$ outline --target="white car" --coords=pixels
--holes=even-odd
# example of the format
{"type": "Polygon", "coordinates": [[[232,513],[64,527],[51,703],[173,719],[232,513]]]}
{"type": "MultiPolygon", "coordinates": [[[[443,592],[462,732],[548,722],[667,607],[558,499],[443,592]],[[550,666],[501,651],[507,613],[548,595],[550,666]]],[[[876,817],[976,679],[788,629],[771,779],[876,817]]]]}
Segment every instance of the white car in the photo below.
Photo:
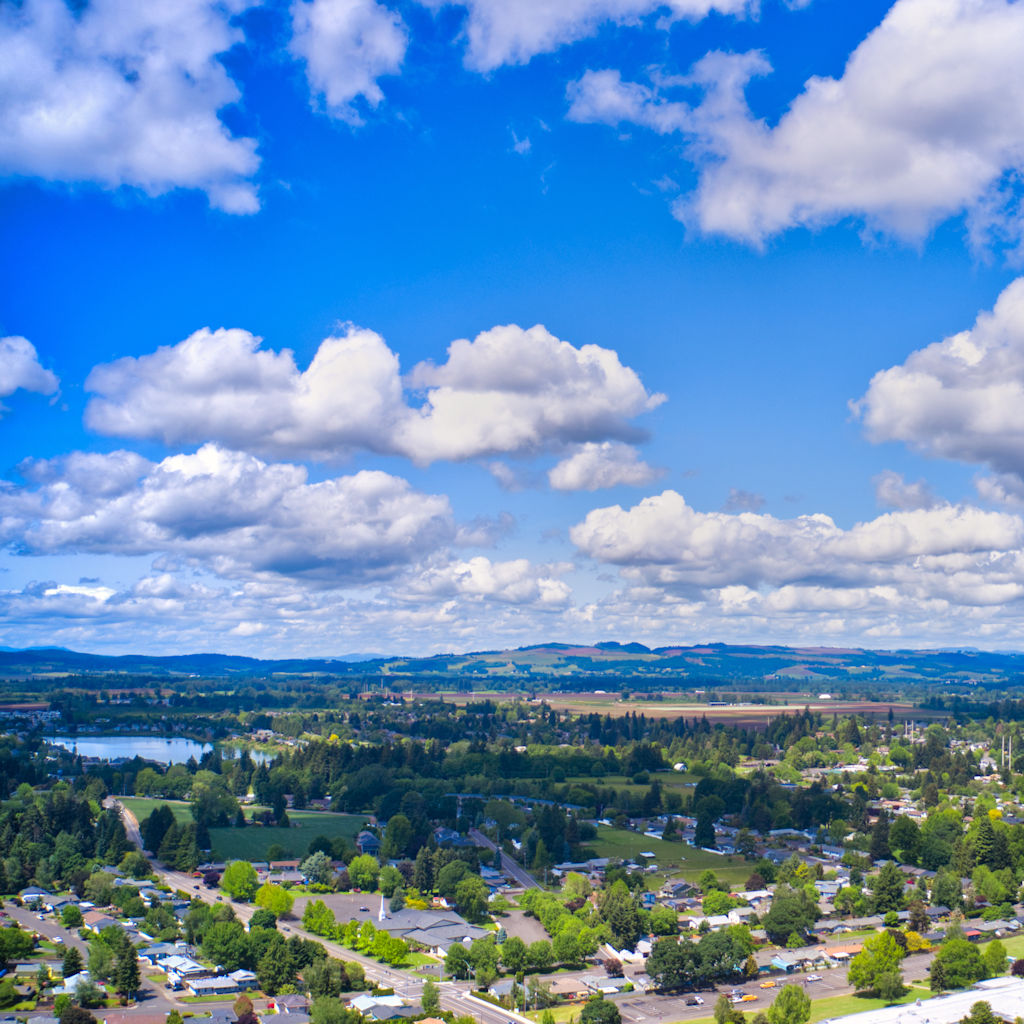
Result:
{"type": "Polygon", "coordinates": [[[806,977],[806,982],[817,982],[822,980],[821,976],[817,974],[811,974],[806,977]]]}

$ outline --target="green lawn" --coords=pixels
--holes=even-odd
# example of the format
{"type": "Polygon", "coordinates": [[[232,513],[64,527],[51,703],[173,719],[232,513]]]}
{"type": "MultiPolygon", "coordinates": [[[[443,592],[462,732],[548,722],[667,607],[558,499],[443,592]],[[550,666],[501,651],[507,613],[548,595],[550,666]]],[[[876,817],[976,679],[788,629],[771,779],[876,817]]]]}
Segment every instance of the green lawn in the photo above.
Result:
{"type": "MultiPolygon", "coordinates": [[[[1024,935],[1016,935],[1011,937],[1000,939],[1008,955],[1017,958],[1024,956],[1024,935]]],[[[981,949],[987,946],[988,942],[980,943],[981,949]]],[[[965,922],[965,927],[969,927],[969,924],[965,922]]]]}
{"type": "Polygon", "coordinates": [[[636,859],[641,852],[653,852],[661,875],[681,876],[690,881],[696,881],[701,873],[708,868],[712,869],[720,879],[732,885],[743,884],[753,870],[752,865],[740,856],[719,856],[685,844],[653,839],[629,830],[599,826],[597,839],[587,844],[587,848],[593,850],[596,857],[619,857],[627,860],[636,859]]]}
{"type": "Polygon", "coordinates": [[[168,805],[171,809],[177,822],[192,823],[191,806],[188,802],[137,797],[120,797],[120,801],[135,817],[141,823],[156,808],[164,804],[168,805]]]}
{"type": "Polygon", "coordinates": [[[268,848],[275,844],[281,845],[294,858],[304,857],[312,840],[322,835],[332,839],[341,836],[352,840],[363,827],[366,820],[365,816],[309,811],[289,811],[288,816],[292,826],[288,828],[249,826],[243,829],[231,828],[210,828],[213,857],[218,860],[265,860],[268,848]]]}

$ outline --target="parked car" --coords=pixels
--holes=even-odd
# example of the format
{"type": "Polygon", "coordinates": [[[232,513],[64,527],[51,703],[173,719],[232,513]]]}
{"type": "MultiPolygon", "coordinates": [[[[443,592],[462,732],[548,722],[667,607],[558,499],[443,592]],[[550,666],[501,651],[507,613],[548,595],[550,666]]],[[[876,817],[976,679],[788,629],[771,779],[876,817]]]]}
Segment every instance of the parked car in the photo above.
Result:
{"type": "Polygon", "coordinates": [[[751,993],[745,993],[740,997],[740,1002],[745,1002],[756,1001],[758,997],[757,994],[751,993]]]}
{"type": "Polygon", "coordinates": [[[765,981],[761,982],[759,987],[763,989],[768,989],[776,987],[776,980],[770,979],[765,981]]]}
{"type": "Polygon", "coordinates": [[[805,982],[817,982],[822,980],[821,976],[817,974],[811,974],[806,977],[805,982]]]}
{"type": "Polygon", "coordinates": [[[698,995],[690,995],[686,1000],[686,1005],[691,1006],[698,1006],[704,1004],[703,998],[698,995]]]}

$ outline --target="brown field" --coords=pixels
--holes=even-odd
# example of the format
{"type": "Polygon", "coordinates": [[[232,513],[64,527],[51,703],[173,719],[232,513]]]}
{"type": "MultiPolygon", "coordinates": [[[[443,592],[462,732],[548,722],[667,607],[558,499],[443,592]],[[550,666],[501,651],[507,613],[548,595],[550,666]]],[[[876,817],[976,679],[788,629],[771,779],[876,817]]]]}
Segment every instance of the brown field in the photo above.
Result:
{"type": "MultiPolygon", "coordinates": [[[[924,711],[907,702],[879,701],[819,700],[806,694],[775,692],[764,697],[777,702],[769,704],[733,702],[724,705],[697,699],[691,694],[665,693],[660,700],[638,699],[622,700],[618,692],[597,692],[542,694],[530,703],[545,703],[553,708],[579,714],[595,713],[619,717],[634,712],[657,718],[707,718],[709,722],[757,727],[778,716],[801,713],[806,707],[812,712],[845,716],[854,714],[877,719],[887,718],[890,708],[897,720],[945,717],[945,713],[924,711]]],[[[499,691],[477,691],[472,693],[444,694],[444,700],[459,705],[489,699],[498,702],[526,698],[521,695],[499,691]]]]}

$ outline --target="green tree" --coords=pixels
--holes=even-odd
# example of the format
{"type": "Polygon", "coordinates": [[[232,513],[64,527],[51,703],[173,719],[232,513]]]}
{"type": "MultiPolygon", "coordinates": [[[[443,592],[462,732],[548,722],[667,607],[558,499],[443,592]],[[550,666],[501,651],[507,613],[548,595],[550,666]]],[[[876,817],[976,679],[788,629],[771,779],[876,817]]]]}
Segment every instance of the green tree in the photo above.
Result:
{"type": "Polygon", "coordinates": [[[904,863],[915,864],[919,855],[921,844],[920,828],[914,820],[903,815],[896,818],[890,829],[888,838],[890,847],[897,852],[904,863]]]}
{"type": "Polygon", "coordinates": [[[771,1024],[806,1024],[810,1017],[811,1001],[801,986],[789,984],[782,988],[767,1011],[767,1018],[771,1024]]]}
{"type": "Polygon", "coordinates": [[[334,870],[329,855],[322,850],[316,850],[303,861],[300,866],[300,871],[310,883],[319,885],[328,886],[332,883],[334,876],[334,870]]]}
{"type": "Polygon", "coordinates": [[[71,904],[63,908],[61,912],[61,920],[64,927],[69,929],[81,927],[83,923],[83,916],[81,911],[77,905],[71,904]]]}
{"type": "Polygon", "coordinates": [[[333,912],[322,900],[311,900],[307,903],[303,913],[302,922],[303,927],[314,934],[325,936],[331,936],[335,927],[335,916],[333,912]]]}
{"type": "Polygon", "coordinates": [[[81,953],[77,947],[71,945],[67,945],[64,950],[62,961],[62,974],[65,979],[80,973],[83,967],[83,961],[81,953]]]}
{"type": "Polygon", "coordinates": [[[408,852],[414,836],[413,826],[406,814],[398,813],[391,817],[385,830],[381,851],[382,855],[385,859],[396,859],[405,856],[408,852]]]}
{"type": "Polygon", "coordinates": [[[220,882],[220,888],[234,900],[250,901],[256,893],[258,883],[257,874],[251,863],[247,861],[233,861],[227,865],[220,882]]]}
{"type": "Polygon", "coordinates": [[[119,953],[114,974],[115,991],[120,995],[129,998],[133,998],[138,990],[140,982],[140,974],[137,955],[135,950],[130,943],[126,943],[119,953]]]}
{"type": "Polygon", "coordinates": [[[265,882],[255,893],[255,902],[257,906],[271,911],[279,918],[289,915],[294,903],[294,897],[289,891],[277,883],[265,882]]]}
{"type": "Polygon", "coordinates": [[[526,965],[527,947],[523,940],[517,936],[510,936],[500,948],[502,966],[512,974],[522,973],[526,965]]]}
{"type": "Polygon", "coordinates": [[[441,1009],[440,998],[440,993],[437,984],[429,978],[424,983],[421,996],[421,1007],[424,1013],[433,1016],[439,1015],[441,1009]]]}
{"type": "Polygon", "coordinates": [[[354,887],[369,892],[376,891],[380,872],[380,866],[376,858],[368,854],[363,854],[355,857],[348,865],[348,871],[351,882],[354,887]]]}
{"type": "Polygon", "coordinates": [[[264,928],[269,929],[276,929],[277,919],[277,915],[271,910],[262,907],[254,911],[249,921],[249,928],[250,932],[254,929],[264,928]]]}
{"type": "Polygon", "coordinates": [[[448,975],[458,980],[467,980],[472,972],[472,965],[467,951],[464,946],[459,943],[455,943],[449,949],[445,958],[445,970],[448,975]]]}
{"type": "Polygon", "coordinates": [[[987,977],[995,977],[1003,975],[1007,969],[1007,955],[1005,947],[999,939],[995,939],[987,945],[982,957],[986,971],[987,977]]]}
{"type": "Polygon", "coordinates": [[[226,920],[213,923],[206,931],[202,939],[201,947],[205,957],[229,971],[237,970],[249,961],[249,939],[240,921],[234,920],[226,920]]]}
{"type": "Polygon", "coordinates": [[[930,982],[933,991],[966,988],[985,977],[986,969],[979,949],[966,939],[958,937],[944,939],[935,955],[930,970],[930,982]]]}
{"type": "Polygon", "coordinates": [[[633,949],[641,934],[641,925],[639,911],[635,901],[622,879],[613,883],[600,903],[601,916],[610,929],[612,943],[619,949],[633,949]]]}
{"type": "Polygon", "coordinates": [[[890,931],[884,931],[865,939],[862,951],[853,958],[848,971],[848,983],[860,991],[877,991],[879,977],[886,974],[899,973],[904,951],[895,939],[890,931]]]}
{"type": "Polygon", "coordinates": [[[256,972],[261,990],[268,995],[275,995],[286,985],[292,982],[294,978],[294,971],[290,958],[287,954],[281,956],[281,950],[270,948],[260,959],[257,965],[256,972]]]}
{"type": "Polygon", "coordinates": [[[660,989],[675,990],[689,986],[698,974],[698,956],[696,946],[689,941],[681,942],[673,938],[663,938],[655,941],[647,965],[648,974],[660,989]]]}
{"type": "Polygon", "coordinates": [[[486,919],[489,891],[486,885],[479,876],[472,875],[463,879],[457,884],[455,892],[455,902],[457,910],[471,923],[478,923],[486,919]]]}
{"type": "Polygon", "coordinates": [[[878,875],[873,878],[871,884],[875,913],[884,913],[891,910],[896,911],[903,909],[906,881],[898,866],[892,862],[888,862],[882,867],[878,875]]]}
{"type": "Polygon", "coordinates": [[[619,1009],[613,1002],[606,1000],[602,996],[590,997],[582,1008],[580,1015],[580,1024],[621,1024],[621,1015],[619,1009]]]}
{"type": "Polygon", "coordinates": [[[780,883],[776,888],[770,909],[764,918],[762,924],[771,940],[779,944],[785,943],[793,933],[803,936],[817,919],[820,914],[817,904],[803,888],[796,889],[780,883]]]}
{"type": "Polygon", "coordinates": [[[350,1009],[337,999],[328,997],[313,1000],[310,1009],[311,1024],[362,1024],[363,1018],[356,1010],[350,1009]]]}

